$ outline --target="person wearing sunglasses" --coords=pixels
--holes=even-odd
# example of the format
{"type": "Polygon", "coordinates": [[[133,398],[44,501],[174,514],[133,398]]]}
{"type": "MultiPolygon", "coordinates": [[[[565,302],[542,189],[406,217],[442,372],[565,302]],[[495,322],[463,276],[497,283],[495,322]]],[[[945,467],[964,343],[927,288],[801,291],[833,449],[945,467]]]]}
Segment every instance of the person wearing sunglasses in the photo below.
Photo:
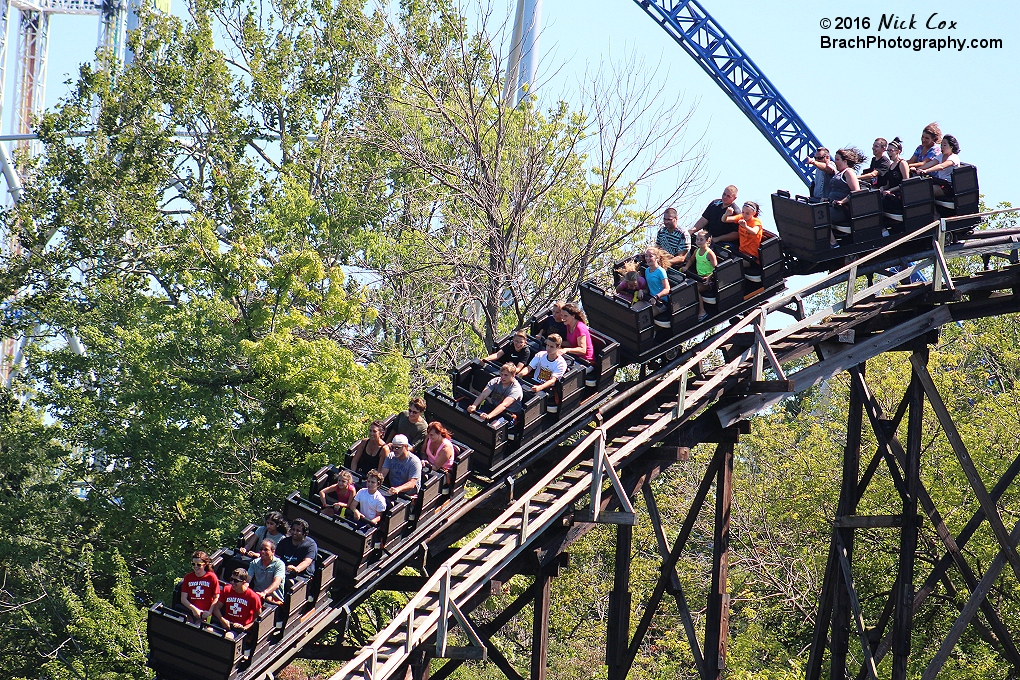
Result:
{"type": "Polygon", "coordinates": [[[424,416],[426,404],[422,397],[414,397],[409,401],[408,410],[397,415],[387,429],[385,438],[386,442],[392,444],[393,438],[399,434],[404,435],[407,439],[410,447],[413,451],[427,437],[427,422],[424,416]]]}
{"type": "Polygon", "coordinates": [[[195,551],[192,555],[192,563],[193,571],[188,573],[181,582],[181,602],[185,608],[190,622],[195,623],[200,623],[208,621],[218,597],[219,591],[219,581],[211,566],[211,560],[208,554],[203,551],[195,551]]]}
{"type": "Polygon", "coordinates": [[[226,631],[224,638],[233,640],[236,632],[242,632],[252,627],[257,615],[262,611],[262,600],[258,593],[248,586],[249,577],[248,572],[242,568],[237,568],[232,573],[230,580],[230,587],[224,591],[214,610],[214,617],[226,631]]]}

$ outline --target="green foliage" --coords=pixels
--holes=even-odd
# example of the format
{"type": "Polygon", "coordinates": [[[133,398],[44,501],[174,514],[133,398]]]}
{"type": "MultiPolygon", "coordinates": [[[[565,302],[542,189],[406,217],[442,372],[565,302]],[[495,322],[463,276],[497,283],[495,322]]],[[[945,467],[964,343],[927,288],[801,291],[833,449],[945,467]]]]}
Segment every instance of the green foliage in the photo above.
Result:
{"type": "Polygon", "coordinates": [[[101,680],[117,680],[127,678],[146,678],[151,675],[144,667],[147,649],[145,638],[145,611],[139,609],[125,562],[115,550],[102,569],[93,569],[94,557],[91,546],[86,545],[81,557],[81,576],[73,585],[64,585],[52,598],[53,614],[66,622],[66,630],[74,649],[74,655],[56,652],[58,658],[45,663],[42,671],[55,680],[69,680],[86,677],[101,680]],[[98,595],[95,585],[96,580],[113,581],[109,600],[98,595]]]}
{"type": "MultiPolygon", "coordinates": [[[[447,0],[417,0],[373,13],[343,0],[288,1],[192,0],[188,19],[147,13],[129,39],[136,59],[123,69],[103,54],[95,65],[83,65],[68,96],[36,123],[44,154],[18,158],[26,184],[24,201],[3,216],[4,227],[21,245],[0,260],[0,296],[13,302],[0,320],[0,335],[33,339],[10,392],[0,393],[0,485],[3,513],[17,529],[0,551],[3,580],[0,635],[10,675],[32,677],[145,677],[143,607],[167,596],[192,551],[231,544],[236,530],[304,484],[312,471],[339,458],[371,421],[402,409],[410,391],[560,297],[571,297],[593,268],[602,268],[632,245],[656,207],[638,205],[639,187],[662,172],[659,151],[680,139],[672,102],[658,113],[627,98],[642,90],[636,79],[584,111],[530,97],[516,108],[502,99],[500,36],[474,29],[447,0]],[[650,111],[663,136],[635,124],[650,111]],[[627,134],[638,129],[636,146],[626,147],[627,134]]],[[[660,192],[670,200],[681,194],[698,168],[693,154],[690,174],[660,192]]],[[[588,638],[586,664],[599,657],[588,638]]],[[[393,605],[377,602],[379,618],[393,605]]]]}

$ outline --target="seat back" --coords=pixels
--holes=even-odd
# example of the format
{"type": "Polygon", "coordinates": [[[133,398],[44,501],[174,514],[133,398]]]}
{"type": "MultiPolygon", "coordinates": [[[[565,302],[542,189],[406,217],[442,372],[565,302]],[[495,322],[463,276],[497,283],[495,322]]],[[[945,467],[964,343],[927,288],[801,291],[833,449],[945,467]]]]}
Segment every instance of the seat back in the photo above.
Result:
{"type": "Polygon", "coordinates": [[[234,677],[243,658],[243,648],[247,635],[239,635],[233,640],[226,639],[221,631],[190,625],[185,614],[158,603],[147,611],[147,631],[149,646],[148,665],[164,677],[185,677],[197,680],[230,680],[234,677]]]}
{"type": "MultiPolygon", "coordinates": [[[[976,167],[969,164],[963,164],[954,170],[951,177],[953,193],[950,197],[940,198],[936,203],[939,215],[943,217],[970,215],[978,213],[980,209],[980,195],[976,167]]],[[[952,232],[957,232],[970,230],[980,222],[980,218],[956,220],[947,223],[947,229],[952,232]]]]}
{"type": "Polygon", "coordinates": [[[323,489],[333,484],[339,471],[336,465],[329,464],[319,469],[312,477],[309,486],[308,498],[313,501],[319,498],[319,492],[323,489]]]}
{"type": "Polygon", "coordinates": [[[598,331],[589,329],[592,339],[594,356],[593,357],[593,371],[586,376],[586,386],[602,390],[614,381],[616,372],[619,365],[619,343],[614,339],[598,331]]]}
{"type": "Polygon", "coordinates": [[[817,202],[802,196],[791,198],[788,192],[779,191],[772,194],[773,216],[785,250],[790,254],[805,261],[818,262],[828,259],[830,252],[831,220],[830,207],[827,202],[817,202]]]}
{"type": "Polygon", "coordinates": [[[850,194],[848,203],[849,209],[852,242],[856,244],[874,241],[881,239],[884,222],[881,192],[872,188],[865,188],[850,194]]]}

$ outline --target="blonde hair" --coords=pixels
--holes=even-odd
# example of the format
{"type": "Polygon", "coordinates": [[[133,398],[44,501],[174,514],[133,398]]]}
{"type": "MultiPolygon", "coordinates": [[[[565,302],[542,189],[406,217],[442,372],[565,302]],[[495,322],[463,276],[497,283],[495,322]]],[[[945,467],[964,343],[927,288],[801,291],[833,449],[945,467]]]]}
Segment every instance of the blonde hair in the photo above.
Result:
{"type": "Polygon", "coordinates": [[[668,253],[662,249],[656,246],[649,246],[645,252],[652,254],[657,265],[665,269],[670,266],[670,257],[668,253]]]}

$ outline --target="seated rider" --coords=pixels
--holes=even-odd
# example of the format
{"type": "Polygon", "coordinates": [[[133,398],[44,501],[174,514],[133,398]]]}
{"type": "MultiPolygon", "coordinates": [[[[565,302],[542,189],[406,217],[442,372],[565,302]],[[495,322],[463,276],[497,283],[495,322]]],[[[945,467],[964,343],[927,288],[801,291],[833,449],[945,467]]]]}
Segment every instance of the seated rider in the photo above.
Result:
{"type": "Polygon", "coordinates": [[[718,264],[718,259],[711,247],[712,236],[702,231],[695,234],[695,244],[697,248],[693,257],[689,259],[684,271],[689,272],[693,267],[698,291],[698,322],[707,319],[703,296],[711,287],[710,278],[718,264]]]}
{"type": "Polygon", "coordinates": [[[195,551],[191,558],[193,571],[188,573],[181,582],[181,602],[187,612],[189,621],[195,623],[208,621],[219,595],[219,581],[211,566],[211,559],[205,551],[195,551]]]}
{"type": "Polygon", "coordinates": [[[469,413],[478,412],[479,417],[486,421],[497,417],[505,412],[513,419],[522,409],[523,390],[516,377],[516,366],[511,363],[506,363],[501,367],[499,376],[489,380],[485,387],[472,404],[466,408],[469,413]]]}
{"type": "Polygon", "coordinates": [[[563,318],[563,308],[567,303],[563,300],[558,300],[552,303],[551,310],[551,315],[545,318],[535,334],[539,338],[547,337],[552,333],[556,333],[565,338],[566,328],[563,318]]]}
{"type": "Polygon", "coordinates": [[[298,518],[292,522],[288,537],[281,541],[277,549],[277,555],[285,564],[288,577],[303,576],[310,578],[314,575],[316,565],[315,560],[318,550],[316,542],[308,534],[308,524],[304,519],[298,518]]]}
{"type": "Polygon", "coordinates": [[[558,334],[551,334],[545,341],[546,351],[538,352],[531,363],[534,378],[538,383],[530,388],[533,393],[549,389],[566,373],[568,367],[562,347],[562,340],[558,334]]]}
{"type": "Polygon", "coordinates": [[[684,264],[690,249],[690,245],[687,233],[678,227],[678,216],[675,208],[670,207],[665,210],[663,216],[663,227],[658,230],[656,238],[656,246],[668,254],[669,258],[669,266],[679,267],[684,264]]]}
{"type": "MultiPolygon", "coordinates": [[[[289,530],[289,525],[287,521],[279,511],[268,511],[264,517],[264,524],[256,529],[254,533],[255,540],[253,547],[258,548],[263,540],[271,540],[276,546],[285,538],[289,530]]],[[[240,548],[238,552],[243,555],[253,558],[257,558],[259,554],[256,550],[248,550],[244,548],[240,548]]]]}
{"type": "Polygon", "coordinates": [[[384,462],[381,472],[384,477],[388,475],[390,491],[394,494],[404,493],[412,496],[416,494],[421,485],[422,465],[421,461],[415,454],[411,453],[407,438],[402,435],[396,435],[390,444],[392,450],[384,462]]]}
{"type": "Polygon", "coordinates": [[[621,280],[616,289],[616,294],[630,303],[636,303],[644,299],[647,294],[647,283],[645,278],[639,273],[637,263],[633,260],[627,260],[619,271],[621,275],[621,280]]]}
{"type": "Polygon", "coordinates": [[[384,479],[382,473],[376,470],[370,470],[366,478],[366,487],[359,490],[350,504],[349,508],[355,520],[373,525],[378,524],[387,506],[385,498],[379,489],[384,479]]]}
{"type": "Polygon", "coordinates": [[[710,236],[716,250],[726,250],[731,252],[736,248],[739,237],[736,229],[723,218],[738,214],[736,203],[738,192],[737,186],[730,185],[725,188],[721,198],[712,201],[703,213],[701,217],[690,230],[692,234],[703,230],[710,236]]]}
{"type": "Polygon", "coordinates": [[[528,367],[532,356],[532,352],[531,348],[528,344],[528,338],[526,330],[520,329],[514,333],[511,346],[504,349],[498,349],[493,353],[485,357],[485,361],[498,361],[502,359],[504,363],[508,361],[516,364],[518,371],[518,376],[523,377],[527,375],[528,367]]]}
{"type": "Polygon", "coordinates": [[[334,483],[321,489],[319,493],[320,501],[325,513],[331,516],[335,516],[342,513],[356,493],[351,472],[343,468],[335,474],[334,483]]]}
{"type": "Polygon", "coordinates": [[[737,222],[739,235],[739,252],[757,263],[759,257],[759,250],[764,231],[762,223],[759,218],[760,212],[760,207],[757,203],[750,201],[743,203],[741,217],[737,222]]]}
{"type": "Polygon", "coordinates": [[[653,306],[653,315],[658,316],[666,313],[666,307],[663,303],[667,301],[671,288],[666,269],[669,265],[669,255],[657,247],[653,246],[646,249],[643,255],[646,264],[645,275],[649,291],[649,301],[653,306]]]}
{"type": "Polygon", "coordinates": [[[387,429],[385,435],[386,442],[390,443],[397,434],[401,434],[406,437],[411,448],[417,447],[424,439],[426,435],[427,422],[424,416],[426,405],[425,401],[421,396],[410,399],[407,411],[399,413],[387,429]]]}
{"type": "Polygon", "coordinates": [[[281,559],[276,556],[276,545],[271,541],[266,540],[260,547],[259,558],[252,561],[248,567],[249,585],[263,600],[278,605],[283,604],[284,591],[283,593],[286,571],[286,567],[281,559]]]}
{"type": "Polygon", "coordinates": [[[827,195],[830,178],[836,174],[836,168],[831,159],[830,153],[828,149],[824,147],[819,147],[815,152],[813,156],[807,159],[808,165],[814,168],[813,177],[814,178],[811,186],[811,196],[817,198],[823,198],[827,195]]]}
{"type": "Polygon", "coordinates": [[[449,471],[453,464],[455,452],[450,433],[440,421],[432,421],[428,427],[428,432],[424,448],[425,458],[431,469],[449,471]]]}
{"type": "Polygon", "coordinates": [[[563,308],[563,317],[566,328],[563,345],[566,353],[583,360],[589,364],[589,370],[594,358],[594,346],[587,323],[587,316],[576,303],[566,303],[563,308]]]}
{"type": "Polygon", "coordinates": [[[257,615],[262,611],[262,599],[254,590],[250,589],[248,584],[249,576],[247,570],[238,567],[230,576],[230,587],[224,591],[214,611],[215,618],[227,631],[224,636],[228,640],[234,639],[235,631],[242,632],[252,627],[257,615]]]}
{"type": "Polygon", "coordinates": [[[370,469],[379,469],[383,460],[389,452],[389,447],[385,440],[386,427],[379,421],[373,421],[369,427],[369,436],[357,446],[351,464],[351,468],[360,474],[365,475],[370,469]]]}

